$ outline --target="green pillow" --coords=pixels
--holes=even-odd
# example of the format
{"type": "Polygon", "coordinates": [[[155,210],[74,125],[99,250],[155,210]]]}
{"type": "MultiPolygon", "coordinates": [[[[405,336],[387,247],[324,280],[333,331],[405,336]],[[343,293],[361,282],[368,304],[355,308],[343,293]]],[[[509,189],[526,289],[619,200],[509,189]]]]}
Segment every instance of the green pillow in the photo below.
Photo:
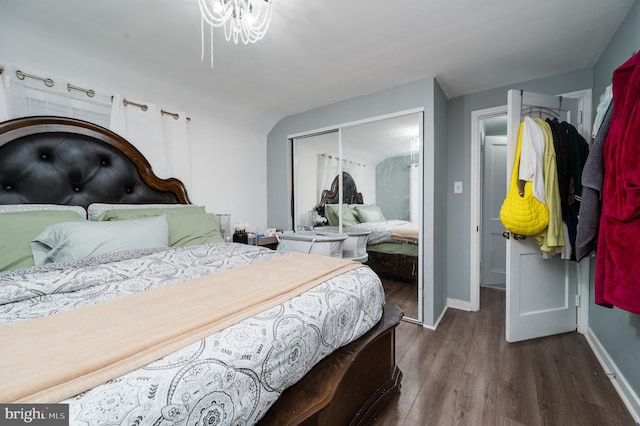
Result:
{"type": "Polygon", "coordinates": [[[120,204],[98,203],[92,203],[87,208],[87,218],[94,221],[101,220],[100,218],[105,212],[114,210],[118,211],[134,209],[140,209],[144,210],[153,209],[158,209],[164,213],[165,210],[174,209],[182,210],[180,214],[199,213],[206,213],[204,206],[189,204],[120,204]]]}
{"type": "Polygon", "coordinates": [[[362,222],[367,222],[382,221],[386,220],[383,214],[378,206],[374,205],[369,205],[365,206],[356,206],[355,208],[357,212],[358,216],[362,222]]]}
{"type": "MultiPolygon", "coordinates": [[[[354,226],[360,223],[360,221],[357,212],[352,208],[347,205],[342,205],[342,214],[343,226],[346,227],[354,226]]],[[[335,226],[339,225],[339,204],[327,204],[325,207],[325,212],[330,225],[335,226]]]]}
{"type": "Polygon", "coordinates": [[[131,250],[167,247],[169,230],[165,216],[156,216],[147,218],[108,222],[85,221],[81,222],[69,222],[50,225],[32,241],[31,246],[35,265],[41,265],[47,263],[63,261],[131,250]]]}
{"type": "Polygon", "coordinates": [[[169,226],[169,246],[173,247],[222,242],[223,240],[216,220],[214,215],[206,213],[203,206],[193,206],[193,208],[151,208],[119,209],[109,210],[99,217],[99,220],[108,221],[125,220],[156,216],[165,215],[169,226]]]}
{"type": "Polygon", "coordinates": [[[0,271],[22,268],[35,265],[30,242],[44,230],[48,225],[65,222],[83,222],[86,220],[77,213],[69,210],[43,210],[39,211],[31,211],[16,213],[0,213],[0,271]]]}

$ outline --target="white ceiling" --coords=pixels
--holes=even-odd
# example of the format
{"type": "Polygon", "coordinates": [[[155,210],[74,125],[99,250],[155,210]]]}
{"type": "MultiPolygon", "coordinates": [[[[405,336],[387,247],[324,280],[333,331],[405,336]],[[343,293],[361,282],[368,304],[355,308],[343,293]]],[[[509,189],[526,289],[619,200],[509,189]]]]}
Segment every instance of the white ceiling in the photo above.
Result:
{"type": "Polygon", "coordinates": [[[208,53],[202,63],[199,7],[196,0],[3,0],[0,10],[5,19],[37,26],[39,32],[63,41],[70,52],[90,51],[111,57],[113,62],[134,72],[159,74],[193,96],[206,96],[227,107],[256,118],[268,132],[279,118],[434,75],[447,96],[451,97],[592,66],[605,47],[632,4],[634,0],[482,0],[276,0],[271,27],[265,38],[254,45],[234,45],[225,41],[221,28],[214,32],[214,66],[210,67],[208,53]]]}

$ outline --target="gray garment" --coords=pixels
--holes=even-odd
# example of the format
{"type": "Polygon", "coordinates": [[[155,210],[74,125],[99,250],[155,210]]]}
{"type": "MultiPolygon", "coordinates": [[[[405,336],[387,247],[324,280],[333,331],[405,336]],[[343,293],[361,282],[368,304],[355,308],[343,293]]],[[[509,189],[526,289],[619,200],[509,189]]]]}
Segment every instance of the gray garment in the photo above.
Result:
{"type": "Polygon", "coordinates": [[[582,192],[582,198],[580,207],[575,248],[577,262],[589,255],[596,247],[602,205],[601,194],[604,176],[603,171],[603,148],[609,129],[613,112],[613,107],[614,101],[612,100],[606,112],[595,139],[592,145],[583,170],[581,179],[583,187],[582,192]]]}

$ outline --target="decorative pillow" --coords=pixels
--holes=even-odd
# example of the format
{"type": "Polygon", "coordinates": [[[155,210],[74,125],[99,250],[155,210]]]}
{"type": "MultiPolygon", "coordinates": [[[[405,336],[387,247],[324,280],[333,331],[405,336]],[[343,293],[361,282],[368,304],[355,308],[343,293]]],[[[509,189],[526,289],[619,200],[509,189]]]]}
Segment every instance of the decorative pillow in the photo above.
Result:
{"type": "Polygon", "coordinates": [[[75,221],[80,222],[85,222],[84,216],[80,216],[77,211],[71,210],[35,210],[29,211],[0,214],[0,271],[22,268],[35,265],[34,264],[30,242],[48,226],[52,224],[75,221]]]}
{"type": "Polygon", "coordinates": [[[367,222],[382,221],[386,220],[386,219],[378,206],[374,205],[369,205],[365,206],[356,206],[355,209],[361,222],[367,222]]]}
{"type": "Polygon", "coordinates": [[[76,211],[84,220],[87,216],[87,211],[81,206],[74,206],[51,204],[13,204],[9,205],[0,205],[0,213],[14,213],[32,211],[76,211]]]}
{"type": "Polygon", "coordinates": [[[130,250],[167,247],[168,243],[168,225],[165,216],[157,216],[148,218],[108,222],[95,222],[90,221],[61,223],[50,225],[31,242],[31,247],[35,264],[40,265],[53,262],[57,262],[130,250]]]}
{"type": "Polygon", "coordinates": [[[105,221],[114,221],[135,219],[162,215],[166,216],[169,227],[169,245],[173,247],[201,244],[222,242],[223,241],[218,224],[213,214],[205,213],[204,207],[194,206],[190,209],[162,208],[151,208],[117,209],[107,211],[102,214],[99,219],[105,221]]]}
{"type": "Polygon", "coordinates": [[[88,220],[101,220],[100,217],[106,212],[112,210],[134,210],[141,209],[143,210],[152,208],[155,209],[180,209],[184,214],[191,213],[205,213],[205,206],[200,206],[188,204],[119,204],[97,203],[93,203],[88,206],[87,213],[88,220]]]}
{"type": "MultiPolygon", "coordinates": [[[[343,226],[346,227],[354,226],[360,223],[360,221],[357,213],[354,209],[347,205],[342,205],[342,216],[343,226]]],[[[335,226],[339,226],[339,204],[327,204],[325,207],[325,213],[330,225],[335,226]]]]}

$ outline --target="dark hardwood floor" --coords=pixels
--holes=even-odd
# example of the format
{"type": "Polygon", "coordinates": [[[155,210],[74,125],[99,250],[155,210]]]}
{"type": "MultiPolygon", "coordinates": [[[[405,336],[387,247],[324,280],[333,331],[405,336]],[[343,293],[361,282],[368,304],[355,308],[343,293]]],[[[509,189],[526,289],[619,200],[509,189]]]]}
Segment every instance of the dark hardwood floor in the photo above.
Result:
{"type": "Polygon", "coordinates": [[[395,304],[403,310],[405,317],[406,317],[418,320],[418,294],[417,281],[413,282],[394,279],[389,277],[381,276],[381,280],[384,287],[386,302],[395,304]]]}
{"type": "Polygon", "coordinates": [[[375,424],[385,425],[553,425],[617,425],[632,426],[636,424],[601,368],[583,336],[576,332],[510,344],[504,340],[505,292],[499,289],[481,288],[481,311],[472,313],[449,308],[435,332],[404,320],[398,327],[396,333],[396,357],[403,374],[401,394],[393,399],[377,417],[375,424]]]}

